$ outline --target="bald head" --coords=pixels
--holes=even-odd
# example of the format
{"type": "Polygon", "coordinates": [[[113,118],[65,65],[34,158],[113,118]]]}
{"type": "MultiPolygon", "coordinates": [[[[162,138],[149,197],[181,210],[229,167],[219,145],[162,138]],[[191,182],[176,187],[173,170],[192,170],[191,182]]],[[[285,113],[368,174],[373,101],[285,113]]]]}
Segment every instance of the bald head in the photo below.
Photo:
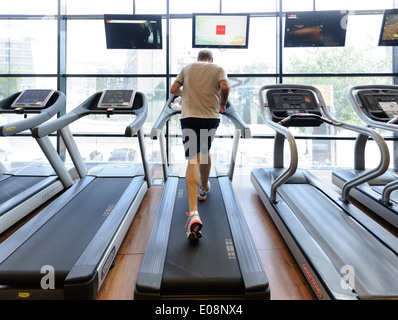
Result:
{"type": "Polygon", "coordinates": [[[204,61],[213,62],[213,55],[211,51],[207,50],[202,50],[198,53],[198,57],[197,60],[200,61],[204,61]]]}

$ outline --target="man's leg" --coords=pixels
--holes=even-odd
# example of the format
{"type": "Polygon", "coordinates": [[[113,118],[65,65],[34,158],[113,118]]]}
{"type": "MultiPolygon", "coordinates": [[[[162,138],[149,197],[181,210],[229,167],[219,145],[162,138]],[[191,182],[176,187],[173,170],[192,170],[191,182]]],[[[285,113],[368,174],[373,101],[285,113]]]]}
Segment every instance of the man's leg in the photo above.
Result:
{"type": "Polygon", "coordinates": [[[198,207],[197,196],[199,185],[199,181],[200,155],[199,152],[196,156],[188,160],[188,164],[186,172],[186,181],[188,193],[189,206],[189,210],[190,212],[194,211],[198,211],[198,207]]]}
{"type": "Polygon", "coordinates": [[[198,153],[196,157],[192,158],[188,161],[188,166],[186,172],[186,180],[188,193],[189,207],[189,217],[187,223],[187,239],[197,239],[203,237],[200,231],[202,227],[202,223],[198,211],[198,204],[197,193],[199,185],[199,160],[200,154],[198,153]]]}
{"type": "Polygon", "coordinates": [[[200,163],[199,169],[201,181],[201,191],[203,191],[203,192],[207,190],[207,188],[209,177],[211,166],[211,160],[210,155],[211,154],[207,153],[207,161],[203,162],[200,163]]]}

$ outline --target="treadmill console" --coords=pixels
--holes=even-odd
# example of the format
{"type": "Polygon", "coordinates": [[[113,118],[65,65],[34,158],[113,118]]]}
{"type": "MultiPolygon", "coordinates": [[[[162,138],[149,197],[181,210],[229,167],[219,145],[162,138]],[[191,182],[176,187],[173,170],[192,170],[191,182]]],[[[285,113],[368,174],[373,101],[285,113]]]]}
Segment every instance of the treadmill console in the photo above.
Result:
{"type": "Polygon", "coordinates": [[[20,94],[12,104],[11,107],[14,108],[25,108],[23,109],[32,108],[36,108],[42,109],[40,108],[45,108],[47,103],[51,97],[54,92],[54,90],[47,90],[43,89],[41,90],[33,89],[29,89],[21,92],[20,94]]]}
{"type": "MultiPolygon", "coordinates": [[[[288,89],[272,89],[267,91],[268,107],[274,122],[278,122],[290,116],[297,114],[315,114],[313,115],[321,116],[320,108],[318,107],[316,98],[312,91],[303,89],[296,89],[292,90],[288,89]]],[[[289,122],[288,126],[319,126],[322,122],[314,118],[314,119],[307,117],[301,119],[297,118],[293,119],[289,122]]]]}
{"type": "Polygon", "coordinates": [[[135,95],[135,90],[106,90],[102,92],[102,93],[97,106],[99,110],[100,109],[106,109],[110,108],[121,109],[132,109],[135,95]]]}
{"type": "Polygon", "coordinates": [[[374,120],[383,122],[387,122],[394,118],[398,116],[398,91],[390,90],[365,90],[357,92],[357,98],[362,106],[362,111],[370,118],[374,120]]]}

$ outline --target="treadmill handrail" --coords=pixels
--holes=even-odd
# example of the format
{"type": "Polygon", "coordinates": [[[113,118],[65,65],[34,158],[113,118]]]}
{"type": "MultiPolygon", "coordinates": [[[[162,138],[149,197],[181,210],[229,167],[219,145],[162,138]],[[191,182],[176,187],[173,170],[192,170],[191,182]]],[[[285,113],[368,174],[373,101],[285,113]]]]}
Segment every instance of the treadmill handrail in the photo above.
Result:
{"type": "MultiPolygon", "coordinates": [[[[355,92],[362,90],[398,90],[398,85],[356,85],[358,86],[353,86],[348,89],[348,96],[351,103],[355,111],[360,118],[362,120],[371,127],[389,131],[398,132],[398,127],[396,124],[398,121],[398,117],[395,117],[386,123],[386,122],[377,121],[372,119],[365,114],[362,109],[360,104],[355,97],[355,92]]],[[[391,192],[398,189],[398,181],[392,181],[383,188],[381,201],[389,206],[390,202],[391,192]]],[[[361,144],[361,148],[365,149],[365,144],[361,144]]]]}
{"type": "Polygon", "coordinates": [[[335,122],[340,122],[343,128],[371,137],[376,143],[379,149],[380,153],[380,160],[378,166],[362,174],[351,180],[346,182],[343,186],[342,191],[342,196],[345,201],[348,201],[349,197],[350,190],[381,175],[387,171],[389,166],[390,158],[389,150],[387,145],[385,141],[381,135],[374,130],[364,126],[361,126],[345,122],[335,119],[326,107],[326,104],[323,99],[322,95],[318,89],[314,87],[317,93],[317,96],[320,97],[322,103],[321,108],[326,117],[335,122]]]}
{"type": "MultiPolygon", "coordinates": [[[[32,133],[35,138],[40,138],[46,136],[67,126],[77,120],[89,114],[94,113],[88,108],[101,96],[102,92],[98,92],[88,98],[82,103],[71,111],[64,115],[50,122],[48,122],[35,128],[32,133]]],[[[144,94],[137,91],[135,96],[141,95],[143,102],[143,106],[139,109],[133,109],[132,113],[136,115],[137,117],[132,123],[127,126],[125,133],[127,136],[131,136],[131,134],[135,134],[142,126],[144,124],[147,113],[147,101],[144,94]]],[[[105,113],[105,111],[97,113],[105,113]]]]}
{"type": "Polygon", "coordinates": [[[334,126],[340,126],[340,123],[334,123],[334,122],[330,120],[315,114],[297,113],[299,114],[293,114],[279,121],[278,123],[285,126],[292,120],[297,117],[311,119],[316,119],[334,126]]]}
{"type": "Polygon", "coordinates": [[[168,120],[174,115],[181,113],[180,111],[172,109],[170,105],[174,100],[177,96],[171,94],[169,98],[166,102],[161,112],[151,130],[150,136],[152,140],[157,140],[160,133],[162,133],[165,126],[168,120]]]}
{"type": "Polygon", "coordinates": [[[125,136],[128,137],[133,137],[143,126],[146,120],[148,112],[147,101],[146,95],[142,94],[141,96],[143,100],[143,106],[139,109],[134,110],[134,115],[135,113],[136,117],[133,122],[126,127],[125,132],[125,136]]]}
{"type": "MultiPolygon", "coordinates": [[[[151,133],[151,139],[155,141],[158,137],[160,132],[162,132],[168,120],[173,116],[181,113],[181,111],[172,109],[170,105],[174,100],[177,96],[171,94],[169,98],[166,102],[158,118],[152,128],[151,133]]],[[[229,100],[227,103],[227,109],[221,114],[227,117],[231,120],[234,125],[236,129],[240,130],[241,138],[251,138],[251,134],[250,127],[245,123],[241,117],[237,112],[229,100]]]]}
{"type": "MultiPolygon", "coordinates": [[[[11,136],[24,131],[40,125],[50,119],[55,115],[65,106],[66,98],[63,92],[58,91],[54,91],[53,95],[48,103],[48,104],[54,101],[52,105],[48,107],[41,109],[37,115],[24,119],[8,123],[0,126],[0,136],[11,136]]],[[[0,101],[0,109],[4,109],[3,105],[4,106],[10,106],[14,100],[18,97],[21,92],[18,92],[0,101]]],[[[31,113],[27,108],[23,113],[31,113]]],[[[0,113],[4,113],[1,110],[0,113]]],[[[37,110],[34,112],[37,113],[37,110]]]]}
{"type": "Polygon", "coordinates": [[[323,116],[331,121],[330,125],[338,125],[343,128],[363,134],[372,137],[377,144],[380,151],[380,161],[377,167],[372,170],[368,171],[345,183],[342,189],[342,197],[344,201],[348,202],[350,190],[355,187],[383,174],[383,173],[387,171],[389,164],[389,153],[385,140],[376,132],[368,128],[341,121],[333,117],[326,107],[326,104],[320,91],[316,87],[307,85],[287,84],[275,84],[262,86],[259,91],[261,107],[260,111],[268,125],[286,137],[289,143],[291,155],[290,165],[289,169],[283,173],[273,182],[272,187],[275,192],[273,201],[276,201],[276,189],[292,175],[296,169],[298,160],[297,149],[291,140],[295,140],[293,136],[288,134],[288,130],[282,126],[275,123],[266,117],[265,108],[266,104],[264,103],[263,96],[263,91],[276,88],[289,88],[310,90],[314,92],[318,100],[318,106],[321,110],[323,116]],[[294,171],[290,168],[295,168],[294,171]]]}
{"type": "MultiPolygon", "coordinates": [[[[177,96],[175,95],[170,95],[169,99],[165,103],[161,112],[151,130],[150,136],[152,140],[160,140],[160,149],[162,161],[163,173],[164,179],[166,180],[168,176],[168,164],[166,152],[165,142],[165,138],[163,132],[165,126],[168,120],[173,116],[181,113],[181,110],[172,109],[170,106],[177,96]]],[[[229,100],[228,99],[226,110],[221,114],[227,117],[231,120],[235,127],[233,147],[231,158],[231,162],[230,167],[228,171],[228,177],[232,180],[235,164],[236,156],[237,152],[238,142],[240,136],[246,139],[251,138],[251,132],[249,127],[243,120],[237,112],[229,100]]]]}
{"type": "MultiPolygon", "coordinates": [[[[101,91],[94,94],[88,98],[82,103],[71,111],[64,115],[52,121],[35,128],[32,130],[32,134],[41,145],[43,150],[44,144],[48,144],[48,135],[56,131],[59,132],[71,157],[73,163],[77,171],[78,175],[82,178],[88,173],[68,125],[70,124],[78,119],[90,114],[109,114],[107,110],[94,108],[103,92],[101,91]]],[[[147,114],[147,100],[144,94],[137,91],[135,97],[136,100],[139,96],[142,100],[142,105],[139,109],[134,109],[115,111],[111,108],[112,113],[133,114],[137,116],[135,120],[126,127],[125,131],[125,135],[129,137],[140,131],[145,121],[147,114]]],[[[148,164],[144,155],[145,150],[144,145],[144,136],[141,131],[138,135],[141,151],[141,155],[143,159],[143,163],[148,185],[150,184],[149,177],[148,164]]],[[[66,176],[65,168],[60,167],[57,172],[58,175],[66,176]]],[[[51,149],[48,145],[46,149],[51,149]]]]}
{"type": "Polygon", "coordinates": [[[276,192],[277,188],[287,181],[292,175],[296,172],[298,164],[298,158],[297,145],[294,137],[289,130],[280,123],[276,123],[268,119],[265,112],[265,101],[264,103],[262,92],[267,89],[272,87],[267,85],[260,88],[259,96],[260,102],[260,111],[266,124],[268,125],[278,133],[285,137],[288,142],[291,156],[290,163],[289,167],[280,175],[274,180],[271,186],[270,197],[273,202],[276,203],[276,192]]]}

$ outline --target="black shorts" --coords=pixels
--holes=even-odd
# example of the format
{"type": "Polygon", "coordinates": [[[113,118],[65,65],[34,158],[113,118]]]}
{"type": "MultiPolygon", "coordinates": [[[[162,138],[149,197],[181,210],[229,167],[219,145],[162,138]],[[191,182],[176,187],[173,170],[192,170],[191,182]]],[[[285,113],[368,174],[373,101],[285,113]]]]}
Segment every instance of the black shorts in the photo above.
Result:
{"type": "Polygon", "coordinates": [[[185,154],[186,159],[190,159],[200,152],[204,153],[209,151],[211,147],[211,144],[215,136],[216,130],[218,128],[220,121],[219,119],[187,118],[183,118],[185,119],[180,119],[182,131],[185,154]]]}

